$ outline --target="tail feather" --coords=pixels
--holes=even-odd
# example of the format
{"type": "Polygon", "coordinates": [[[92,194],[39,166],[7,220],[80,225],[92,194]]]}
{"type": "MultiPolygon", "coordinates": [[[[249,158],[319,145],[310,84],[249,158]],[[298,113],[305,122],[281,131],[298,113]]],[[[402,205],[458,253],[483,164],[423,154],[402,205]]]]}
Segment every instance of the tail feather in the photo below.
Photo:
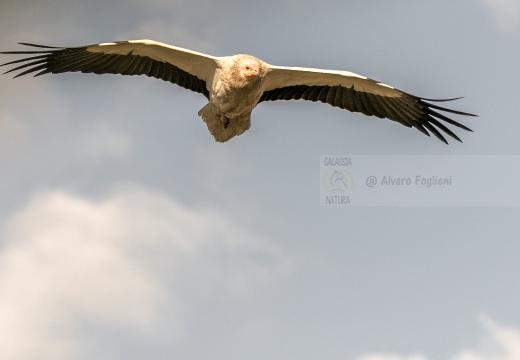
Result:
{"type": "Polygon", "coordinates": [[[249,113],[230,119],[219,113],[215,107],[208,103],[208,104],[201,109],[198,113],[206,124],[209,131],[217,142],[225,142],[236,136],[240,135],[250,128],[251,124],[250,119],[251,113],[249,113]]]}

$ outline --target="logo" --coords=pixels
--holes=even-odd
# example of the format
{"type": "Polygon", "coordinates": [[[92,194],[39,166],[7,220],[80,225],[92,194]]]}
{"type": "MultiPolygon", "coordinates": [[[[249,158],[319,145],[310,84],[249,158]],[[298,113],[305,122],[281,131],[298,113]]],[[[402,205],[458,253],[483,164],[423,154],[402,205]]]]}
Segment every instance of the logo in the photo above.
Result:
{"type": "Polygon", "coordinates": [[[338,195],[344,194],[348,191],[352,189],[353,185],[353,178],[351,174],[347,171],[343,169],[335,169],[326,172],[322,180],[325,190],[331,194],[338,195]]]}

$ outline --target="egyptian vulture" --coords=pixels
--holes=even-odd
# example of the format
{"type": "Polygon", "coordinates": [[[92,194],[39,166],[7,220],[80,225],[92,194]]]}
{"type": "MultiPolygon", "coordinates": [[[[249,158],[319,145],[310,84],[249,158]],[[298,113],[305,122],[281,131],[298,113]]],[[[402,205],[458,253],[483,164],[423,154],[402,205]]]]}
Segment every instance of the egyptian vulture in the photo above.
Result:
{"type": "Polygon", "coordinates": [[[439,112],[471,116],[475,115],[442,107],[431,103],[456,99],[428,99],[412,95],[390,86],[351,72],[299,67],[274,66],[249,55],[240,55],[216,57],[150,40],[135,40],[74,47],[55,47],[25,43],[20,44],[37,48],[37,50],[0,52],[4,54],[31,55],[2,65],[20,64],[5,73],[22,70],[16,77],[36,72],[35,76],[51,73],[76,72],[103,74],[144,75],[171,82],[184,88],[203,94],[209,102],[198,112],[216,141],[223,142],[241,134],[250,128],[252,110],[261,102],[279,100],[302,100],[318,101],[353,112],[360,112],[366,115],[390,119],[408,127],[413,127],[429,136],[429,131],[446,144],[448,144],[441,131],[457,140],[462,141],[443,122],[470,131],[467,127],[439,112]]]}

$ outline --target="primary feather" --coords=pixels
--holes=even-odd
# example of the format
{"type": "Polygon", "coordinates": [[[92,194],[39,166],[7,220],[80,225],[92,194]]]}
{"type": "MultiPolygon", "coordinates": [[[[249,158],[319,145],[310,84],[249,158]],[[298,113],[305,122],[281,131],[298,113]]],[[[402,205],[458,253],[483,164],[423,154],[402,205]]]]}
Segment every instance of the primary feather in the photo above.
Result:
{"type": "Polygon", "coordinates": [[[217,141],[224,142],[250,129],[251,112],[259,103],[265,101],[302,99],[314,102],[318,101],[353,112],[360,112],[366,115],[389,119],[417,129],[428,136],[432,133],[443,142],[447,143],[443,133],[457,140],[462,141],[445,123],[470,131],[467,127],[439,112],[470,116],[475,115],[442,107],[431,103],[456,99],[439,100],[422,98],[351,72],[295,67],[273,66],[249,55],[237,55],[225,57],[217,57],[149,40],[135,40],[74,47],[55,47],[26,43],[22,45],[39,48],[35,50],[0,52],[6,54],[30,55],[1,65],[15,65],[8,73],[20,71],[15,77],[33,73],[37,76],[50,73],[77,72],[103,74],[144,75],[168,81],[203,95],[210,101],[198,112],[217,141]]]}

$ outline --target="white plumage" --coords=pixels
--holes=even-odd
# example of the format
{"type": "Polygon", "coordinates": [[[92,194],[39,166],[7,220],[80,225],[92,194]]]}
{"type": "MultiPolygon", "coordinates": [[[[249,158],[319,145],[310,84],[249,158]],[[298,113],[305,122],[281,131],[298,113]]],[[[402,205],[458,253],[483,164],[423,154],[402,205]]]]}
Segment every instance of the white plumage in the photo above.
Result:
{"type": "Polygon", "coordinates": [[[455,99],[440,100],[421,98],[351,72],[295,67],[274,66],[249,55],[237,55],[225,57],[216,57],[150,40],[136,40],[74,47],[54,47],[23,43],[25,45],[40,48],[40,50],[1,52],[5,54],[15,54],[32,55],[0,65],[21,64],[6,72],[24,70],[15,77],[36,72],[36,76],[48,73],[79,72],[100,74],[145,75],[171,82],[190,90],[203,94],[210,101],[198,113],[207,125],[210,132],[217,141],[224,142],[248,130],[251,124],[251,111],[262,101],[299,99],[322,102],[347,110],[389,119],[416,129],[429,136],[429,131],[447,144],[441,131],[457,140],[462,141],[443,122],[471,131],[469,128],[449,118],[438,111],[471,116],[475,115],[438,106],[430,102],[446,101],[455,99]]]}

